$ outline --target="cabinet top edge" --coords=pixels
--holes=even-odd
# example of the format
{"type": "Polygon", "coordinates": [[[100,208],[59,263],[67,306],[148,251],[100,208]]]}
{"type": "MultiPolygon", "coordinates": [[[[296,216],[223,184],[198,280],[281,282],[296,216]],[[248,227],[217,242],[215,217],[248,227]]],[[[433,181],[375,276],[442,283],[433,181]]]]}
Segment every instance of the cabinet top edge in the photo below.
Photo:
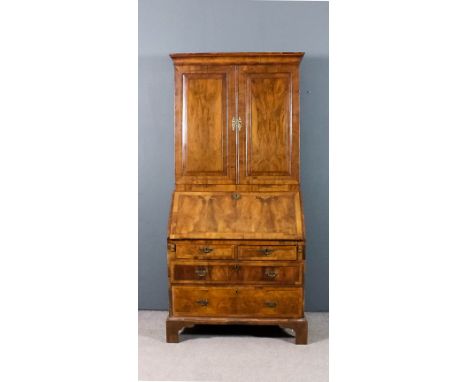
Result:
{"type": "Polygon", "coordinates": [[[296,56],[300,57],[304,56],[305,52],[186,52],[182,53],[171,53],[170,57],[174,58],[185,57],[193,57],[198,56],[203,57],[210,56],[208,57],[215,56],[230,56],[228,57],[237,56],[296,56]]]}
{"type": "Polygon", "coordinates": [[[303,52],[227,52],[211,53],[208,52],[204,53],[173,53],[169,55],[175,64],[182,63],[212,62],[221,63],[250,63],[253,61],[257,61],[258,63],[279,62],[300,62],[305,53],[303,52]]]}

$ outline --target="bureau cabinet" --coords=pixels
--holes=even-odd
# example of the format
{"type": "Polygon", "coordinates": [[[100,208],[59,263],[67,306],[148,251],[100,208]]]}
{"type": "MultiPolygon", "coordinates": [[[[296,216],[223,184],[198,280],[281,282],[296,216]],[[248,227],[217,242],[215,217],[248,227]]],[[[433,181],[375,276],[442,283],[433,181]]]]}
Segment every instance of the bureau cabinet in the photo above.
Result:
{"type": "Polygon", "coordinates": [[[278,325],[295,330],[297,344],[307,343],[307,322],[304,317],[304,283],[305,241],[299,170],[299,66],[303,53],[182,53],[170,55],[174,63],[175,85],[175,183],[168,225],[167,253],[170,309],[166,329],[168,342],[178,342],[180,329],[197,324],[257,324],[278,325]]]}

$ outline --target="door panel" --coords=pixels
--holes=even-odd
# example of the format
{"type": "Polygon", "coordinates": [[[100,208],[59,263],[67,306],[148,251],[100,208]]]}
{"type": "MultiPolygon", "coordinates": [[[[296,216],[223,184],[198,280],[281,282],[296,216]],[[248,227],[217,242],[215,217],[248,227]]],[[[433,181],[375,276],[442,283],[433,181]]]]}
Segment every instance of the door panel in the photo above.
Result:
{"type": "Polygon", "coordinates": [[[289,175],[290,171],[290,101],[290,82],[289,73],[284,74],[266,74],[251,75],[247,82],[247,92],[250,103],[249,104],[250,113],[248,142],[247,151],[248,157],[247,170],[250,175],[260,175],[264,174],[275,175],[289,175]]]}
{"type": "Polygon", "coordinates": [[[235,114],[235,99],[234,68],[230,66],[178,66],[176,70],[176,135],[176,184],[231,184],[235,182],[235,135],[229,127],[230,116],[235,114]]]}
{"type": "Polygon", "coordinates": [[[248,65],[239,67],[239,116],[244,123],[239,133],[240,143],[239,176],[241,184],[274,184],[280,183],[295,184],[299,183],[299,120],[298,67],[289,65],[248,65]]]}

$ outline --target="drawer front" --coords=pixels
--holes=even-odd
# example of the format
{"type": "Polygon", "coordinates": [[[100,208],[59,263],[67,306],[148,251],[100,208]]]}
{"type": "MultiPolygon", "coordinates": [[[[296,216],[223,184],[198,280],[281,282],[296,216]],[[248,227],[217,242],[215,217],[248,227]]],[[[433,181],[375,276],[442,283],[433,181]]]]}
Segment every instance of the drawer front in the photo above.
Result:
{"type": "Polygon", "coordinates": [[[244,260],[297,260],[297,246],[266,246],[239,246],[239,250],[238,255],[239,259],[244,260]]]}
{"type": "Polygon", "coordinates": [[[303,316],[303,293],[302,288],[278,288],[256,287],[204,287],[172,286],[172,307],[174,316],[222,317],[227,316],[261,318],[269,317],[284,318],[297,318],[303,316]]]}
{"type": "Polygon", "coordinates": [[[238,314],[256,317],[299,317],[303,316],[303,292],[302,288],[250,288],[245,290],[239,289],[237,310],[238,314]]]}
{"type": "Polygon", "coordinates": [[[252,283],[279,284],[300,284],[302,281],[302,277],[301,266],[297,265],[277,266],[273,264],[265,265],[246,265],[242,264],[239,266],[238,277],[238,282],[252,283]]]}
{"type": "Polygon", "coordinates": [[[219,264],[215,265],[199,264],[194,264],[174,263],[171,268],[171,282],[178,282],[202,283],[211,282],[233,282],[237,281],[237,276],[234,265],[219,264]]]}
{"type": "Polygon", "coordinates": [[[193,264],[188,263],[173,263],[171,269],[171,281],[177,283],[205,283],[209,282],[216,283],[226,283],[230,282],[243,283],[276,284],[300,284],[302,281],[301,265],[284,265],[278,266],[274,264],[249,264],[241,263],[219,264],[201,264],[197,263],[193,264]]]}
{"type": "Polygon", "coordinates": [[[179,259],[233,259],[235,252],[235,245],[220,245],[198,244],[176,244],[176,258],[179,259]]]}
{"type": "Polygon", "coordinates": [[[174,316],[191,316],[212,317],[231,316],[236,314],[237,296],[234,288],[204,287],[172,286],[172,308],[174,316]]]}

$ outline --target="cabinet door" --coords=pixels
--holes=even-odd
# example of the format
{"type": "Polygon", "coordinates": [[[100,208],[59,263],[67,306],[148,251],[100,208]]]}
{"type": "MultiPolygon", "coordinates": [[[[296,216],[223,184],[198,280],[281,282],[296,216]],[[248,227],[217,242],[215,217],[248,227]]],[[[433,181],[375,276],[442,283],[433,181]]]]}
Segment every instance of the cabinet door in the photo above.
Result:
{"type": "Polygon", "coordinates": [[[179,65],[175,67],[175,78],[176,82],[175,95],[175,144],[176,184],[230,184],[235,183],[235,164],[236,160],[235,133],[231,129],[231,119],[235,114],[235,70],[233,66],[208,65],[198,66],[179,65]]]}
{"type": "Polygon", "coordinates": [[[246,65],[239,67],[239,114],[242,124],[239,134],[240,143],[239,152],[239,175],[240,183],[247,184],[299,184],[299,80],[298,65],[246,65]]]}

